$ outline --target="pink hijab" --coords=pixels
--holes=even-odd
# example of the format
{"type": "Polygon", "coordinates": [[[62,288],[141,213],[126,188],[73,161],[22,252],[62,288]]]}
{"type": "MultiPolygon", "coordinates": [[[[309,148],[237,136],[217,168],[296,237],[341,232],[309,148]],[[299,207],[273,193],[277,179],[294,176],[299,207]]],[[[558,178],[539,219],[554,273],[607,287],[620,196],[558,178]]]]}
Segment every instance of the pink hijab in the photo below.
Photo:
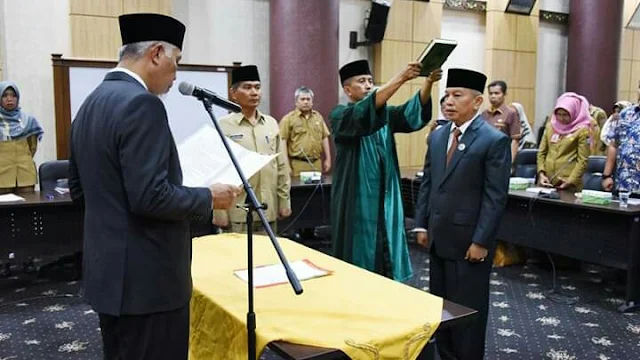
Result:
{"type": "Polygon", "coordinates": [[[560,135],[564,135],[572,133],[582,128],[591,128],[591,117],[589,113],[589,103],[585,97],[572,92],[568,92],[563,94],[558,98],[552,115],[551,124],[554,131],[560,135]],[[568,124],[564,124],[557,119],[555,114],[558,109],[564,109],[570,114],[572,121],[568,124]]]}

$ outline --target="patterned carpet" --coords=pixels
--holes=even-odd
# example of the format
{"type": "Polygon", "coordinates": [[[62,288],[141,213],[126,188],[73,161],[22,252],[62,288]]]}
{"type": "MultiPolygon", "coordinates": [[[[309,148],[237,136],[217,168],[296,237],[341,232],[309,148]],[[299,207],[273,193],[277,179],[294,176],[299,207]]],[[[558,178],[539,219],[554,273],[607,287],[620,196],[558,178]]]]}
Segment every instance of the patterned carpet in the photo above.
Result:
{"type": "MultiPolygon", "coordinates": [[[[486,359],[533,359],[574,360],[588,359],[607,360],[640,359],[640,315],[618,313],[615,309],[622,301],[621,284],[615,271],[585,265],[582,270],[564,270],[557,273],[555,292],[551,293],[553,278],[551,268],[546,266],[529,265],[495,269],[492,278],[491,309],[486,359]]],[[[81,282],[58,280],[36,280],[31,276],[18,273],[15,277],[0,280],[0,360],[19,359],[37,360],[44,359],[101,359],[101,346],[97,315],[77,297],[81,282]]],[[[428,290],[428,256],[421,249],[412,247],[411,252],[415,275],[409,285],[428,290]]],[[[267,351],[262,358],[272,360],[280,358],[267,351]]]]}

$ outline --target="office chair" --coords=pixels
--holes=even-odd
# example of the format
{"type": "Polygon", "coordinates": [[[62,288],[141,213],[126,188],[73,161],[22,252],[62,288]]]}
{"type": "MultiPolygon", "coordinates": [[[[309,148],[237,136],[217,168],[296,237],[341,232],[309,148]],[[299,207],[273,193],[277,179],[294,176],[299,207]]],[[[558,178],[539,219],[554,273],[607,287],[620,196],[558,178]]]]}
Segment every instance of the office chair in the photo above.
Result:
{"type": "MultiPolygon", "coordinates": [[[[40,165],[38,173],[40,188],[41,193],[51,193],[58,185],[58,180],[68,180],[69,160],[57,160],[46,162],[40,165]]],[[[80,251],[73,254],[62,256],[55,261],[30,268],[25,263],[25,272],[33,271],[37,271],[38,276],[42,276],[51,270],[68,266],[74,266],[74,277],[79,277],[81,272],[82,254],[80,251]]]]}
{"type": "Polygon", "coordinates": [[[57,160],[53,161],[46,162],[40,165],[38,173],[39,178],[40,190],[43,193],[50,192],[54,191],[54,190],[57,185],[57,179],[68,179],[69,164],[68,160],[57,160]]]}
{"type": "Polygon", "coordinates": [[[514,164],[515,164],[515,177],[530,178],[536,178],[537,172],[537,157],[538,149],[521,149],[516,156],[514,164]]]}
{"type": "Polygon", "coordinates": [[[606,156],[589,156],[587,164],[587,168],[584,174],[582,179],[583,185],[583,189],[590,190],[603,191],[601,181],[602,183],[602,174],[604,170],[606,162],[606,156]]]}

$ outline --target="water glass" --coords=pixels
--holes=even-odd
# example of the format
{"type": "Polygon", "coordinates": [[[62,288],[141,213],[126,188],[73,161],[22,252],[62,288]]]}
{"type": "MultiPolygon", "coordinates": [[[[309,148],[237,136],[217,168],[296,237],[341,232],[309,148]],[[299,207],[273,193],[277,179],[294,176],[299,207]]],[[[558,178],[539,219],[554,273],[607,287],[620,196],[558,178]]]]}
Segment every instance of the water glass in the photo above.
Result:
{"type": "Polygon", "coordinates": [[[630,195],[630,191],[621,189],[618,194],[619,200],[619,206],[622,208],[627,208],[628,206],[628,202],[630,195]]]}

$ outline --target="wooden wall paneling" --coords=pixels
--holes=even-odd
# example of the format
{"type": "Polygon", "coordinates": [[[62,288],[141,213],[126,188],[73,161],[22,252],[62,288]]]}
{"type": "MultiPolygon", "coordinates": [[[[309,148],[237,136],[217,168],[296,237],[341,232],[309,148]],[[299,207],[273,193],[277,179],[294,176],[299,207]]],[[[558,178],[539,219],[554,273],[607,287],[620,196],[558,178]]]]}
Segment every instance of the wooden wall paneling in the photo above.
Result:
{"type": "Polygon", "coordinates": [[[411,58],[413,46],[411,42],[407,41],[384,40],[374,48],[374,79],[377,83],[382,84],[386,82],[405,67],[411,58]]]}
{"type": "Polygon", "coordinates": [[[413,26],[413,1],[403,0],[395,0],[389,11],[388,20],[384,38],[389,40],[410,41],[412,40],[413,26]]]}
{"type": "Polygon", "coordinates": [[[535,112],[535,88],[523,89],[519,88],[510,89],[507,100],[509,103],[514,102],[520,103],[523,107],[529,121],[532,126],[535,122],[537,114],[535,112]]]}
{"type": "Polygon", "coordinates": [[[413,34],[412,38],[413,42],[418,42],[427,43],[434,38],[440,37],[441,32],[441,28],[443,8],[442,4],[414,1],[413,4],[413,34]]]}
{"type": "Polygon", "coordinates": [[[503,80],[507,82],[507,84],[513,83],[515,76],[515,52],[511,51],[503,50],[494,50],[492,56],[491,70],[490,74],[491,76],[488,80],[488,82],[495,80],[503,80]]]}
{"type": "Polygon", "coordinates": [[[486,39],[485,41],[487,49],[514,50],[516,49],[517,24],[517,16],[512,14],[508,14],[501,11],[488,11],[486,17],[486,39]]]}
{"type": "MultiPolygon", "coordinates": [[[[172,0],[123,0],[123,9],[124,13],[143,12],[148,12],[159,13],[167,15],[172,15],[172,0]]],[[[183,0],[175,0],[178,1],[185,1],[183,0]]]]}
{"type": "Polygon", "coordinates": [[[620,63],[618,75],[619,75],[618,83],[618,87],[619,91],[627,92],[631,90],[632,64],[633,60],[622,60],[620,63]]]}
{"type": "Polygon", "coordinates": [[[515,50],[535,53],[537,50],[537,40],[538,36],[539,20],[537,16],[516,16],[517,19],[516,24],[516,37],[515,50]]]}
{"type": "Polygon", "coordinates": [[[632,92],[636,91],[638,88],[638,82],[640,79],[640,59],[635,59],[632,61],[631,68],[631,75],[629,81],[629,91],[632,92]]]}
{"type": "Polygon", "coordinates": [[[117,49],[121,46],[121,40],[119,30],[119,26],[116,18],[101,17],[78,15],[70,15],[72,57],[78,57],[104,59],[117,59],[117,49]]]}
{"type": "Polygon", "coordinates": [[[632,50],[632,54],[633,60],[640,60],[640,30],[634,30],[633,33],[632,50]]]}
{"type": "Polygon", "coordinates": [[[623,28],[621,36],[621,53],[620,58],[623,60],[631,60],[633,57],[634,33],[634,30],[623,28]]]}
{"type": "Polygon", "coordinates": [[[110,17],[116,17],[123,13],[123,4],[122,0],[70,0],[70,14],[75,15],[88,15],[110,17]]]}
{"type": "Polygon", "coordinates": [[[537,54],[529,52],[515,52],[514,65],[514,76],[509,84],[514,87],[521,88],[535,88],[537,63],[537,54]]]}

